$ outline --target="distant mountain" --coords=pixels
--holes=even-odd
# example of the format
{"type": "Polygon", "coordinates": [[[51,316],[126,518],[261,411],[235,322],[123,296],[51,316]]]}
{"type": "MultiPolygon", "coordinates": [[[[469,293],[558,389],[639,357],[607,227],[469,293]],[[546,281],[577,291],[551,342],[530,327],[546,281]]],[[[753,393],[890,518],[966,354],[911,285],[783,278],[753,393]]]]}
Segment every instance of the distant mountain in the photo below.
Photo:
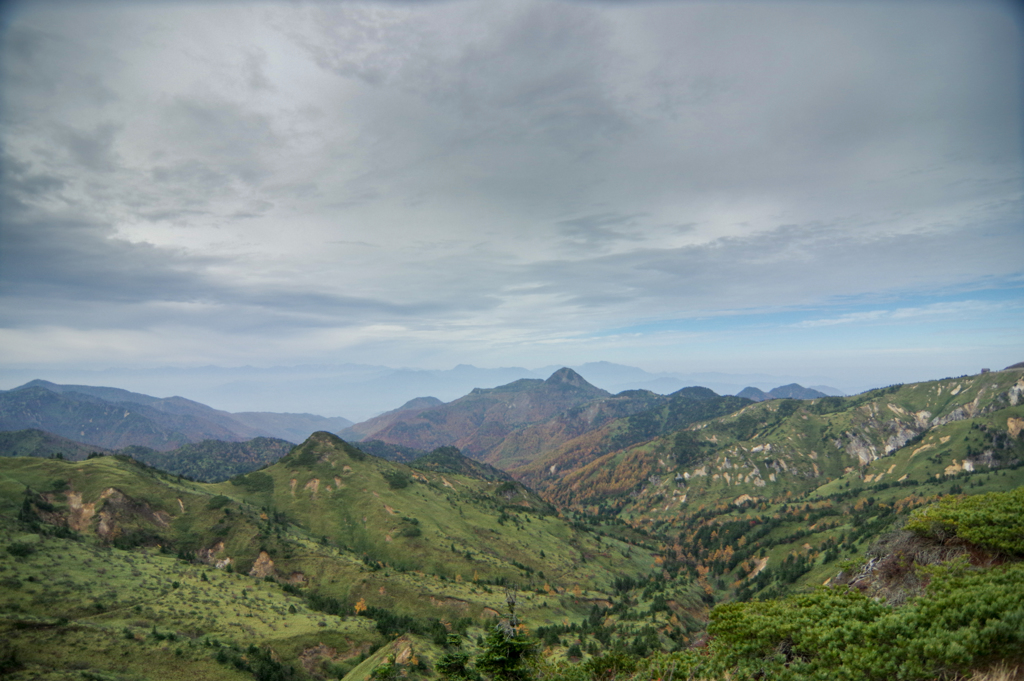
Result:
{"type": "Polygon", "coordinates": [[[771,395],[755,387],[749,386],[737,393],[737,396],[757,402],[773,399],[771,395]]]}
{"type": "Polygon", "coordinates": [[[0,431],[14,431],[35,428],[82,443],[114,450],[133,445],[164,451],[204,440],[243,441],[258,437],[277,437],[297,442],[319,429],[343,427],[351,422],[344,419],[302,414],[249,413],[231,414],[182,397],[158,398],[115,388],[78,385],[62,385],[35,379],[19,388],[0,392],[0,431]]]}
{"type": "Polygon", "coordinates": [[[668,397],[644,390],[623,391],[617,395],[598,398],[560,412],[545,420],[520,426],[486,451],[480,453],[478,458],[503,469],[509,469],[528,464],[544,453],[556,449],[563,444],[593,431],[614,420],[630,416],[656,407],[670,400],[668,397]]]}
{"type": "Polygon", "coordinates": [[[91,445],[112,449],[137,444],[165,451],[195,441],[214,439],[237,441],[263,434],[246,428],[246,432],[240,433],[215,420],[202,418],[198,413],[182,414],[167,413],[155,407],[137,402],[111,402],[80,392],[59,392],[37,385],[0,393],[0,430],[11,431],[35,428],[91,445]]]}
{"type": "Polygon", "coordinates": [[[398,408],[384,413],[363,422],[351,425],[338,432],[339,436],[349,441],[362,441],[367,439],[375,433],[383,430],[392,424],[409,416],[406,412],[421,411],[444,404],[440,399],[429,397],[418,397],[410,400],[398,408]]]}
{"type": "Polygon", "coordinates": [[[807,400],[831,396],[841,396],[841,392],[835,389],[828,389],[833,392],[824,392],[811,388],[807,388],[795,383],[777,387],[766,393],[755,387],[748,387],[737,393],[737,397],[743,397],[758,402],[773,399],[781,399],[785,398],[807,400]]]}
{"type": "Polygon", "coordinates": [[[404,409],[392,412],[387,420],[357,425],[344,432],[352,434],[365,433],[361,439],[375,439],[412,448],[431,450],[445,446],[455,446],[476,458],[499,443],[517,427],[547,419],[563,411],[598,398],[610,397],[609,393],[593,386],[571,368],[561,368],[546,379],[522,379],[491,389],[474,388],[469,394],[451,402],[422,409],[404,409]]]}
{"type": "MultiPolygon", "coordinates": [[[[706,386],[721,395],[734,395],[747,385],[766,387],[795,382],[829,393],[818,385],[839,385],[844,393],[857,392],[886,382],[865,375],[858,385],[845,384],[830,376],[798,374],[728,373],[704,371],[652,371],[610,362],[564,363],[543,368],[506,367],[484,368],[463,364],[447,369],[417,369],[355,364],[319,364],[267,367],[167,367],[147,369],[111,369],[100,371],[69,371],[50,379],[58,383],[97,386],[118,386],[150,395],[181,395],[228,412],[279,412],[341,415],[360,423],[419,396],[431,395],[446,403],[465,395],[475,387],[490,388],[525,378],[542,378],[567,365],[597,387],[614,394],[627,390],[648,390],[665,396],[685,386],[706,386]]],[[[1,366],[0,376],[9,387],[38,377],[16,366],[1,366]]],[[[289,440],[284,433],[272,433],[289,440]]],[[[335,432],[341,428],[323,428],[335,432]]]]}
{"type": "Polygon", "coordinates": [[[309,437],[313,432],[324,431],[332,432],[346,428],[352,425],[352,421],[342,417],[328,417],[312,414],[279,413],[271,412],[242,412],[229,414],[235,421],[252,428],[271,433],[273,437],[282,439],[294,443],[300,443],[309,437]]]}

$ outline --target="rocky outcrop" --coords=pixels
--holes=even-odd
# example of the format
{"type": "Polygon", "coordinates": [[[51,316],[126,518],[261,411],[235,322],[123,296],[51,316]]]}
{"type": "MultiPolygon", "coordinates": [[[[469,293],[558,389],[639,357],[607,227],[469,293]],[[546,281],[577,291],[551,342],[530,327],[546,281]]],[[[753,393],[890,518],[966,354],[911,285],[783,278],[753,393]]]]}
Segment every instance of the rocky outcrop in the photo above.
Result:
{"type": "Polygon", "coordinates": [[[848,439],[845,450],[848,454],[857,458],[862,466],[867,464],[879,457],[877,450],[873,444],[859,434],[852,432],[847,432],[846,435],[848,439]]]}
{"type": "Polygon", "coordinates": [[[885,455],[889,455],[906,445],[909,442],[922,433],[926,429],[922,428],[918,429],[912,428],[898,421],[894,421],[889,423],[895,432],[886,440],[885,449],[885,455]]]}
{"type": "Polygon", "coordinates": [[[70,491],[66,493],[69,508],[68,527],[75,531],[81,532],[87,529],[91,520],[95,514],[95,503],[83,503],[81,493],[70,491]]]}
{"type": "Polygon", "coordinates": [[[220,541],[208,548],[200,549],[197,553],[197,559],[201,562],[219,569],[223,569],[234,562],[231,557],[219,557],[224,552],[225,546],[223,541],[220,541]]]}
{"type": "Polygon", "coordinates": [[[276,573],[273,561],[266,551],[261,551],[249,572],[250,576],[258,578],[273,577],[276,573]]]}
{"type": "Polygon", "coordinates": [[[1024,403],[1024,376],[1022,376],[1009,390],[1007,394],[1011,406],[1016,406],[1019,404],[1024,403]]]}
{"type": "Polygon", "coordinates": [[[97,534],[105,541],[110,542],[122,535],[124,525],[132,526],[137,525],[140,520],[145,523],[161,529],[169,528],[172,516],[161,510],[153,510],[148,502],[135,499],[115,488],[111,487],[103,490],[100,497],[103,502],[102,506],[98,513],[99,521],[97,525],[97,534]]]}

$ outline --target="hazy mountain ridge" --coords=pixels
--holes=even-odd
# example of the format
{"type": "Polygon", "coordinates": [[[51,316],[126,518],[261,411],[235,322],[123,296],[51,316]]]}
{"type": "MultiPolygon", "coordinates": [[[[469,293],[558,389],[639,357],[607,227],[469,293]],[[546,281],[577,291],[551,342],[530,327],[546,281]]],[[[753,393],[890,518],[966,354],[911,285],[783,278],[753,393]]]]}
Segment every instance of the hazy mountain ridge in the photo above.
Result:
{"type": "Polygon", "coordinates": [[[108,387],[60,385],[37,379],[19,388],[0,392],[0,430],[13,431],[36,428],[80,442],[108,449],[116,449],[136,445],[164,451],[205,440],[242,441],[258,437],[276,437],[295,442],[304,440],[312,431],[340,428],[350,423],[347,419],[323,417],[309,414],[246,413],[230,414],[181,397],[159,398],[108,387]]]}
{"type": "Polygon", "coordinates": [[[434,397],[427,396],[414,398],[399,407],[362,422],[351,425],[337,432],[340,437],[348,440],[357,442],[373,438],[374,434],[410,415],[402,413],[413,411],[417,412],[444,404],[441,400],[434,397]]]}
{"type": "MultiPolygon", "coordinates": [[[[69,384],[132,386],[133,390],[150,394],[185,395],[194,400],[230,412],[292,412],[343,415],[355,421],[365,421],[419,396],[432,395],[446,402],[464,396],[474,388],[502,385],[523,378],[545,378],[562,366],[568,366],[587,378],[588,382],[613,394],[628,390],[643,389],[666,395],[686,386],[699,385],[708,387],[722,395],[733,394],[750,385],[766,388],[794,382],[832,394],[820,384],[841,385],[845,393],[857,392],[873,386],[838,383],[830,376],[778,375],[743,372],[732,373],[712,372],[663,371],[651,372],[635,367],[607,362],[590,362],[579,364],[567,363],[541,368],[507,367],[485,368],[462,364],[447,370],[398,368],[378,365],[330,364],[266,367],[219,367],[167,368],[67,372],[59,382],[69,384]]],[[[37,376],[11,367],[0,367],[9,386],[33,380],[37,376]]]]}
{"type": "Polygon", "coordinates": [[[798,384],[795,383],[777,387],[767,392],[762,391],[755,387],[749,386],[738,393],[737,396],[746,398],[758,402],[773,399],[815,399],[834,395],[836,393],[827,393],[811,388],[806,388],[798,384]]]}
{"type": "Polygon", "coordinates": [[[73,391],[58,393],[43,387],[36,386],[0,393],[0,429],[11,431],[36,428],[84,443],[110,449],[117,449],[134,443],[160,450],[169,450],[196,440],[209,439],[238,440],[246,437],[218,423],[191,415],[170,414],[141,403],[112,403],[90,395],[73,391]]]}

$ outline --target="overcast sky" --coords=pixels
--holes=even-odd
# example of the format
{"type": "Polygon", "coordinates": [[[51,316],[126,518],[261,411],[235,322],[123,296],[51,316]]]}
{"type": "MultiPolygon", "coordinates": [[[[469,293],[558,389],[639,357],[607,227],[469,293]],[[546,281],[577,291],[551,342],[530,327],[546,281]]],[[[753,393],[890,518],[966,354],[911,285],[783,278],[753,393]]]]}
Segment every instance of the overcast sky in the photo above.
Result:
{"type": "Polygon", "coordinates": [[[812,374],[876,384],[942,377],[1024,361],[1024,204],[1022,200],[1022,23],[1013,3],[984,2],[625,2],[468,0],[445,2],[17,2],[4,5],[0,49],[0,361],[59,381],[62,368],[277,365],[350,362],[428,368],[559,365],[608,360],[656,371],[748,371],[812,374]]]}

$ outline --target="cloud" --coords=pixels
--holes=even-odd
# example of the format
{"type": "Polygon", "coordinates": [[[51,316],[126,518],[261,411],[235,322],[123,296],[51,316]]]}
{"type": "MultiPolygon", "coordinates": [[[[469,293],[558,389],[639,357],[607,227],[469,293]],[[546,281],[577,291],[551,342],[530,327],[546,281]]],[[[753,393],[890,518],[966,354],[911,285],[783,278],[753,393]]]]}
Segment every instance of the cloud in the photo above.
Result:
{"type": "Polygon", "coordinates": [[[102,346],[102,329],[165,329],[267,354],[268,363],[334,346],[372,354],[474,361],[474,353],[577,343],[615,329],[724,316],[744,317],[810,310],[801,330],[874,321],[906,325],[917,319],[891,310],[929,310],[943,294],[999,288],[1023,272],[1020,40],[1000,3],[878,4],[513,2],[435,3],[188,4],[14,3],[0,42],[1,147],[0,324],[27,343],[27,328],[81,327],[102,346]]]}
{"type": "Polygon", "coordinates": [[[1006,309],[1005,305],[983,301],[967,300],[968,301],[935,303],[919,307],[884,309],[847,313],[836,317],[806,320],[794,324],[794,328],[808,328],[829,327],[841,325],[894,321],[901,321],[911,319],[989,314],[1006,309]]]}

